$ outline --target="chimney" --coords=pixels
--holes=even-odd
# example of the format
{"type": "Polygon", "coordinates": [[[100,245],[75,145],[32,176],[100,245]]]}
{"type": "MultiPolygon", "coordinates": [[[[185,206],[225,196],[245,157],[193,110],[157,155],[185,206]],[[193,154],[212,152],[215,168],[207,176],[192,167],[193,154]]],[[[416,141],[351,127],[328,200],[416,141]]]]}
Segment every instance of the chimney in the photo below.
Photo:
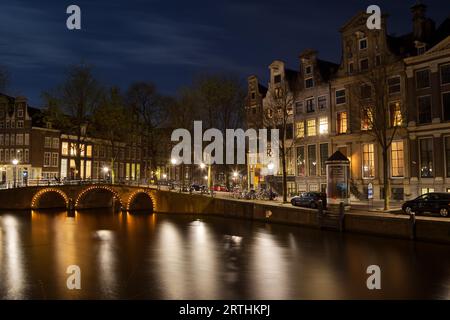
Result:
{"type": "Polygon", "coordinates": [[[419,41],[426,42],[432,35],[435,29],[435,24],[433,20],[427,18],[426,15],[427,6],[419,1],[417,1],[415,5],[411,7],[411,11],[413,18],[412,17],[413,25],[413,33],[414,39],[419,41]]]}

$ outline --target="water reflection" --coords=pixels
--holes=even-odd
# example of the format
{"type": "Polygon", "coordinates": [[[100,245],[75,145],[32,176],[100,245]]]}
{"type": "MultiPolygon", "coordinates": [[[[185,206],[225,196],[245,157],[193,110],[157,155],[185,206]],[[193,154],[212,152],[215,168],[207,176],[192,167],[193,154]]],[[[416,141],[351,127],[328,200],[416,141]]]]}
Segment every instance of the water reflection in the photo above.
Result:
{"type": "Polygon", "coordinates": [[[97,210],[77,212],[73,215],[62,212],[0,213],[0,297],[6,299],[36,298],[41,299],[118,299],[280,299],[433,298],[450,299],[450,246],[430,243],[416,243],[402,240],[326,232],[317,230],[229,219],[175,215],[138,215],[97,210]],[[366,286],[366,268],[372,264],[380,265],[382,273],[382,291],[369,291],[366,286]],[[66,286],[68,265],[78,265],[81,269],[82,290],[69,290],[66,286]]]}

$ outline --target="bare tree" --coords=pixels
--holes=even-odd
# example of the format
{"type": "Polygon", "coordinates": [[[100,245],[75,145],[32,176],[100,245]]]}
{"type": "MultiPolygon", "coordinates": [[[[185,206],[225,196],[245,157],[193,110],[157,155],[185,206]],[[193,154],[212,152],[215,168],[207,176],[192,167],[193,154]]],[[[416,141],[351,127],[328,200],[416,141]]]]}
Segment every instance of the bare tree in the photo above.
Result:
{"type": "Polygon", "coordinates": [[[360,108],[361,116],[361,130],[365,130],[368,134],[374,137],[382,152],[382,158],[384,193],[384,209],[388,211],[390,202],[389,151],[392,143],[400,129],[404,126],[403,107],[398,103],[389,103],[388,80],[392,75],[398,75],[394,72],[395,65],[383,64],[373,68],[360,76],[360,81],[359,85],[353,87],[354,106],[360,108]]]}
{"type": "Polygon", "coordinates": [[[43,97],[48,105],[54,110],[48,114],[65,114],[69,120],[64,122],[65,130],[69,133],[76,136],[76,141],[73,147],[75,155],[75,174],[76,178],[80,177],[81,156],[87,131],[92,123],[92,116],[99,105],[103,92],[102,88],[93,75],[92,67],[84,64],[71,66],[68,71],[64,82],[52,92],[44,92],[43,97]]]}
{"type": "Polygon", "coordinates": [[[263,108],[264,112],[264,126],[269,129],[280,129],[280,153],[281,163],[283,202],[287,202],[287,160],[286,158],[288,145],[287,132],[289,129],[289,125],[293,120],[293,111],[294,97],[293,93],[296,87],[296,83],[294,82],[293,86],[285,79],[271,89],[265,99],[263,108]]]}

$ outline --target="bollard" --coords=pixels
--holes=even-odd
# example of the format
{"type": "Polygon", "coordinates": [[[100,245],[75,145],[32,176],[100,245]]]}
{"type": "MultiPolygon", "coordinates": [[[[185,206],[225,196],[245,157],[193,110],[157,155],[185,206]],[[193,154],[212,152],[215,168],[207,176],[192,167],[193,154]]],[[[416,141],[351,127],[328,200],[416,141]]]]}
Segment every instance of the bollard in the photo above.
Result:
{"type": "Polygon", "coordinates": [[[416,217],[414,212],[411,212],[409,222],[410,220],[410,239],[413,240],[415,239],[416,223],[416,217]]]}

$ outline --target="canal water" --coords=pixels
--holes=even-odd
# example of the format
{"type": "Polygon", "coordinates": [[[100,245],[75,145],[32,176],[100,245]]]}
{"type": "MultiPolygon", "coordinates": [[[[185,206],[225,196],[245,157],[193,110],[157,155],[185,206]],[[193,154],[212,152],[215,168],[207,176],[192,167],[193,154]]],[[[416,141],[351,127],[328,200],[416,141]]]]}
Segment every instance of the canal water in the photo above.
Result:
{"type": "Polygon", "coordinates": [[[223,218],[157,214],[147,215],[127,214],[98,210],[94,212],[78,212],[72,217],[63,212],[0,213],[0,298],[7,299],[246,299],[379,299],[419,298],[450,299],[450,246],[436,243],[425,243],[353,234],[344,234],[297,227],[223,218]],[[378,265],[381,269],[381,290],[367,290],[366,281],[369,276],[366,272],[369,265],[378,265]],[[70,265],[79,266],[81,273],[81,290],[68,290],[66,281],[72,274],[65,273],[70,265]]]}

